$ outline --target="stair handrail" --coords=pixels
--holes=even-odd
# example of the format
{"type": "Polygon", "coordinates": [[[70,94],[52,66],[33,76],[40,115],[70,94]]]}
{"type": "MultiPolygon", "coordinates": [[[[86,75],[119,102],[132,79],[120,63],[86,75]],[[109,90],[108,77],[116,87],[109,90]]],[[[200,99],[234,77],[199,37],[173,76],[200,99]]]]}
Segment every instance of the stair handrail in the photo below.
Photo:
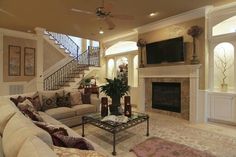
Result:
{"type": "Polygon", "coordinates": [[[100,66],[100,60],[99,55],[100,57],[99,49],[100,51],[99,47],[94,47],[90,46],[88,49],[76,57],[75,57],[67,63],[48,76],[44,79],[44,90],[50,90],[59,89],[62,84],[73,76],[73,72],[79,68],[83,66],[85,67],[88,66],[100,66]]]}
{"type": "Polygon", "coordinates": [[[80,47],[67,35],[54,32],[52,32],[46,31],[46,33],[50,36],[59,44],[65,48],[68,52],[68,53],[72,53],[70,54],[76,57],[75,58],[78,60],[79,55],[79,51],[80,47]]]}
{"type": "Polygon", "coordinates": [[[88,49],[86,50],[78,56],[78,63],[80,64],[84,64],[92,66],[98,66],[99,68],[100,64],[100,47],[88,46],[88,49]]]}

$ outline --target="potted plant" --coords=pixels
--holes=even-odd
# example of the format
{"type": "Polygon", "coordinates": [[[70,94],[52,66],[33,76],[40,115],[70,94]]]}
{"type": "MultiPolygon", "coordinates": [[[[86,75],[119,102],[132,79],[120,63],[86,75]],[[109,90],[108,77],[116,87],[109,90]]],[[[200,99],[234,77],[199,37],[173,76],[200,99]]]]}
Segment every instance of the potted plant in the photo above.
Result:
{"type": "Polygon", "coordinates": [[[110,111],[112,115],[117,115],[122,114],[119,112],[120,104],[120,99],[126,94],[128,94],[129,90],[130,87],[121,79],[116,78],[112,79],[110,79],[106,78],[107,84],[100,86],[101,90],[101,92],[105,93],[108,96],[112,99],[112,104],[110,106],[110,111]]]}

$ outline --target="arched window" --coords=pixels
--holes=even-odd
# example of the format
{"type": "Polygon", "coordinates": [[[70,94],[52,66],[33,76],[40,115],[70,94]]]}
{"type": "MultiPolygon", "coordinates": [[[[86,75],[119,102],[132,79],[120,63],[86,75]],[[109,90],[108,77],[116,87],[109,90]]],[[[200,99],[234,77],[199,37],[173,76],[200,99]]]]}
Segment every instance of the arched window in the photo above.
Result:
{"type": "Polygon", "coordinates": [[[236,31],[236,16],[234,16],[232,17],[227,19],[219,23],[212,28],[212,35],[214,36],[226,34],[231,33],[235,33],[236,31]]]}
{"type": "Polygon", "coordinates": [[[220,88],[225,85],[227,85],[228,88],[234,88],[234,47],[231,43],[227,42],[222,42],[224,43],[219,43],[219,44],[215,46],[214,51],[214,88],[220,88]]]}
{"type": "Polygon", "coordinates": [[[112,55],[126,52],[138,50],[138,48],[136,44],[136,42],[130,41],[121,41],[123,42],[119,42],[113,45],[106,50],[105,53],[106,57],[108,55],[112,55]]]}

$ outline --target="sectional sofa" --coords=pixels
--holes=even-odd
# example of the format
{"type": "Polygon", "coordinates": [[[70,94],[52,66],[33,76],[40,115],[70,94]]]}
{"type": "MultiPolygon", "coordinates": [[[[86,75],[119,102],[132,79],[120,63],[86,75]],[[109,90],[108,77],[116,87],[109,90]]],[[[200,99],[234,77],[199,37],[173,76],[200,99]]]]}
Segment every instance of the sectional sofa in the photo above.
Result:
{"type": "MultiPolygon", "coordinates": [[[[42,129],[36,126],[31,119],[27,118],[18,108],[10,98],[16,98],[20,96],[15,95],[13,96],[6,96],[0,97],[0,157],[54,157],[59,156],[63,157],[72,156],[67,154],[71,154],[81,156],[95,156],[99,157],[108,156],[110,155],[102,148],[96,144],[90,141],[85,138],[94,148],[94,150],[82,150],[73,148],[69,148],[57,147],[53,145],[52,139],[49,133],[42,129]]],[[[37,111],[45,123],[52,125],[59,128],[60,127],[66,129],[69,135],[73,137],[83,138],[67,126],[73,126],[81,123],[81,117],[85,114],[96,112],[99,110],[99,100],[96,96],[91,96],[90,104],[74,104],[70,107],[57,107],[42,111],[37,111]]],[[[49,92],[41,91],[37,92],[41,102],[42,100],[42,96],[45,95],[49,97],[57,93],[66,92],[64,91],[55,91],[49,92]]],[[[27,94],[21,95],[22,97],[35,95],[35,93],[29,93],[27,94]]]]}

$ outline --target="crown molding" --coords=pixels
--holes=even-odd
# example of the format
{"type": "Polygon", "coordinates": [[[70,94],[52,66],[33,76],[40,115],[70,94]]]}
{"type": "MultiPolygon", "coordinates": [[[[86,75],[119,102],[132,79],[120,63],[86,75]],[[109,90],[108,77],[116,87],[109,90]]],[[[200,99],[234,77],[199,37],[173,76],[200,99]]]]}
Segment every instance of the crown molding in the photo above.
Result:
{"type": "Polygon", "coordinates": [[[131,31],[126,33],[124,33],[111,37],[109,37],[100,41],[104,42],[102,43],[105,43],[115,41],[120,39],[125,38],[132,36],[138,35],[138,32],[134,30],[131,31]]]}
{"type": "Polygon", "coordinates": [[[194,19],[200,18],[201,17],[205,17],[208,12],[212,7],[213,6],[207,6],[203,7],[189,11],[173,16],[169,17],[165,19],[161,20],[145,25],[144,25],[140,27],[133,29],[139,33],[144,33],[148,32],[165,27],[176,24],[187,21],[194,19]]]}
{"type": "Polygon", "coordinates": [[[21,38],[36,40],[36,35],[32,33],[23,32],[14,30],[12,30],[4,28],[0,28],[0,32],[5,36],[9,36],[21,38]]]}

